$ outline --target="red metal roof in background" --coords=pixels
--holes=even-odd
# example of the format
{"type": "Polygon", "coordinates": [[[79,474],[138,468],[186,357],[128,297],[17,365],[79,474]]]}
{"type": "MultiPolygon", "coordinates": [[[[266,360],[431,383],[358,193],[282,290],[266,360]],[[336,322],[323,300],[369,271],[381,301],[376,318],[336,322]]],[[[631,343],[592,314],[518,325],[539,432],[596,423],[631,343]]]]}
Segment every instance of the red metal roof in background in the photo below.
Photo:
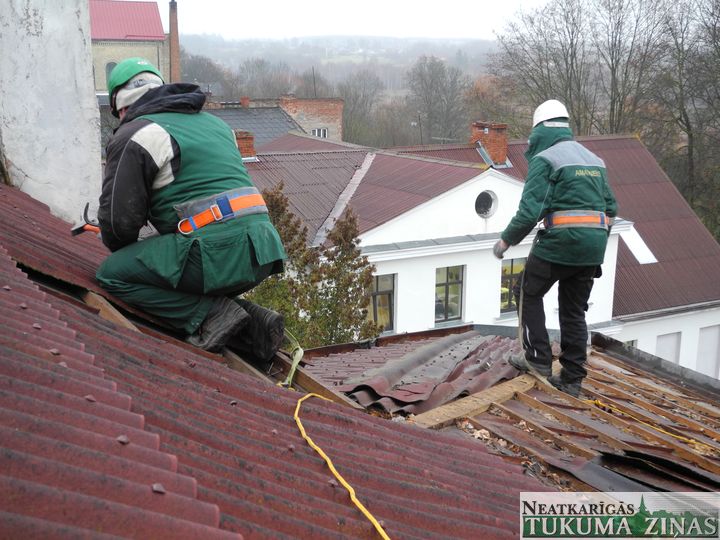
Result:
{"type": "Polygon", "coordinates": [[[313,152],[336,151],[346,151],[350,149],[361,149],[362,147],[348,143],[338,142],[302,134],[288,133],[262,145],[258,145],[256,149],[258,153],[268,153],[279,152],[284,153],[293,152],[313,152]]]}
{"type": "Polygon", "coordinates": [[[486,164],[479,152],[477,144],[465,144],[461,145],[455,144],[447,144],[443,145],[433,145],[406,147],[394,147],[391,150],[400,154],[410,154],[424,157],[442,159],[482,164],[486,164]]]}
{"type": "Polygon", "coordinates": [[[363,162],[366,156],[366,150],[350,150],[342,152],[317,152],[309,153],[265,154],[259,156],[259,161],[246,164],[254,183],[260,190],[271,189],[281,182],[284,184],[284,194],[288,197],[291,210],[297,216],[308,226],[308,240],[312,240],[333,209],[339,197],[363,162]]]}
{"type": "Polygon", "coordinates": [[[157,3],[148,1],[144,2],[113,0],[90,0],[91,36],[92,40],[146,41],[161,41],[165,39],[165,35],[162,24],[157,3]]]}
{"type": "Polygon", "coordinates": [[[359,230],[363,233],[388,221],[477,176],[483,172],[484,167],[456,162],[423,159],[412,156],[402,156],[391,154],[378,153],[353,195],[348,204],[357,213],[359,230]]]}
{"type": "MultiPolygon", "coordinates": [[[[95,311],[63,295],[46,295],[10,261],[27,244],[24,265],[66,277],[73,283],[89,281],[89,270],[102,256],[96,237],[69,237],[69,224],[51,217],[45,207],[5,185],[0,192],[0,230],[0,313],[7,329],[0,337],[0,425],[3,466],[0,535],[90,536],[102,532],[119,536],[213,537],[239,531],[244,537],[365,538],[373,536],[372,526],[350,503],[346,492],[332,479],[324,463],[301,439],[292,416],[299,394],[264,384],[223,366],[215,359],[171,338],[163,339],[117,327],[99,318],[95,311]]],[[[328,454],[360,498],[393,538],[515,538],[519,492],[546,489],[537,481],[524,475],[520,466],[492,455],[474,442],[378,419],[318,399],[303,404],[301,415],[306,431],[328,454]]]]}

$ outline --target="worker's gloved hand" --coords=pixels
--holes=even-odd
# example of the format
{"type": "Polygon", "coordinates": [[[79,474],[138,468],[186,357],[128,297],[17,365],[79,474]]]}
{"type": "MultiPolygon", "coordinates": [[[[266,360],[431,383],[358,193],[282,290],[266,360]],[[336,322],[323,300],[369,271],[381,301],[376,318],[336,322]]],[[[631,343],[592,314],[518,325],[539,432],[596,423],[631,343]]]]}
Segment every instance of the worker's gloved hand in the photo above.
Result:
{"type": "Polygon", "coordinates": [[[495,244],[493,247],[493,253],[495,257],[499,259],[503,259],[504,254],[510,246],[504,240],[500,239],[495,244]]]}

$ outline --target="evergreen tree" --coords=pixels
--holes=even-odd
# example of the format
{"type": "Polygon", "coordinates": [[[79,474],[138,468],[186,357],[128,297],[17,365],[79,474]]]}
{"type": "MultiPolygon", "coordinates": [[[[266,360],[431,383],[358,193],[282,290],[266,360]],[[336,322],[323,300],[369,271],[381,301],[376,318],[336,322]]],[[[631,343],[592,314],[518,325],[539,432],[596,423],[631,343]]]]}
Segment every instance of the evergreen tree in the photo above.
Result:
{"type": "Polygon", "coordinates": [[[358,230],[356,216],[350,211],[341,219],[337,221],[334,228],[328,235],[329,246],[313,249],[307,245],[308,230],[289,208],[289,202],[283,191],[281,183],[271,190],[264,190],[263,194],[271,220],[278,231],[288,256],[284,274],[271,276],[245,295],[248,300],[283,313],[287,330],[296,338],[304,349],[374,337],[379,333],[376,325],[367,319],[367,308],[369,304],[373,268],[361,254],[357,238],[358,230]]]}

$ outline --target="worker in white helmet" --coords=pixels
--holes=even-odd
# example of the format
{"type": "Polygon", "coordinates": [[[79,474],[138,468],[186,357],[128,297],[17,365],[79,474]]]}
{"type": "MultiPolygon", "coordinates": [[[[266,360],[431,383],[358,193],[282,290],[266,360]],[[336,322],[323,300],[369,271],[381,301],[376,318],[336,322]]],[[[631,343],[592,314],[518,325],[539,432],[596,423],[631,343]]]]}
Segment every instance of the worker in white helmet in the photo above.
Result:
{"type": "Polygon", "coordinates": [[[582,379],[587,375],[585,367],[588,332],[585,317],[594,279],[600,276],[610,228],[617,211],[617,203],[608,182],[605,164],[601,159],[573,139],[566,107],[558,100],[548,100],[537,107],[533,119],[533,127],[525,156],[530,164],[518,210],[493,248],[496,257],[501,258],[509,246],[517,244],[542,221],[544,226],[538,233],[515,291],[523,342],[524,354],[512,357],[509,363],[519,370],[545,377],[557,388],[576,397],[580,395],[582,379]],[[552,352],[545,324],[544,296],[557,281],[558,285],[559,316],[561,339],[560,361],[562,368],[559,375],[552,376],[552,352]]]}

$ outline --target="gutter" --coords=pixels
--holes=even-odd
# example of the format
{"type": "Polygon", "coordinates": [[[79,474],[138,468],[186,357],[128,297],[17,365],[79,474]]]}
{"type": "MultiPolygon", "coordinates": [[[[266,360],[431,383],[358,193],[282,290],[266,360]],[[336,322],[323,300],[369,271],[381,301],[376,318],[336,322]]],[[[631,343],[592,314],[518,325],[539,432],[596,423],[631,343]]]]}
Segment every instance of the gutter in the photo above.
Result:
{"type": "Polygon", "coordinates": [[[659,317],[668,316],[702,310],[707,310],[716,308],[720,308],[720,299],[711,301],[693,304],[663,308],[656,310],[624,315],[616,315],[613,319],[623,322],[629,322],[646,320],[659,317]]]}

